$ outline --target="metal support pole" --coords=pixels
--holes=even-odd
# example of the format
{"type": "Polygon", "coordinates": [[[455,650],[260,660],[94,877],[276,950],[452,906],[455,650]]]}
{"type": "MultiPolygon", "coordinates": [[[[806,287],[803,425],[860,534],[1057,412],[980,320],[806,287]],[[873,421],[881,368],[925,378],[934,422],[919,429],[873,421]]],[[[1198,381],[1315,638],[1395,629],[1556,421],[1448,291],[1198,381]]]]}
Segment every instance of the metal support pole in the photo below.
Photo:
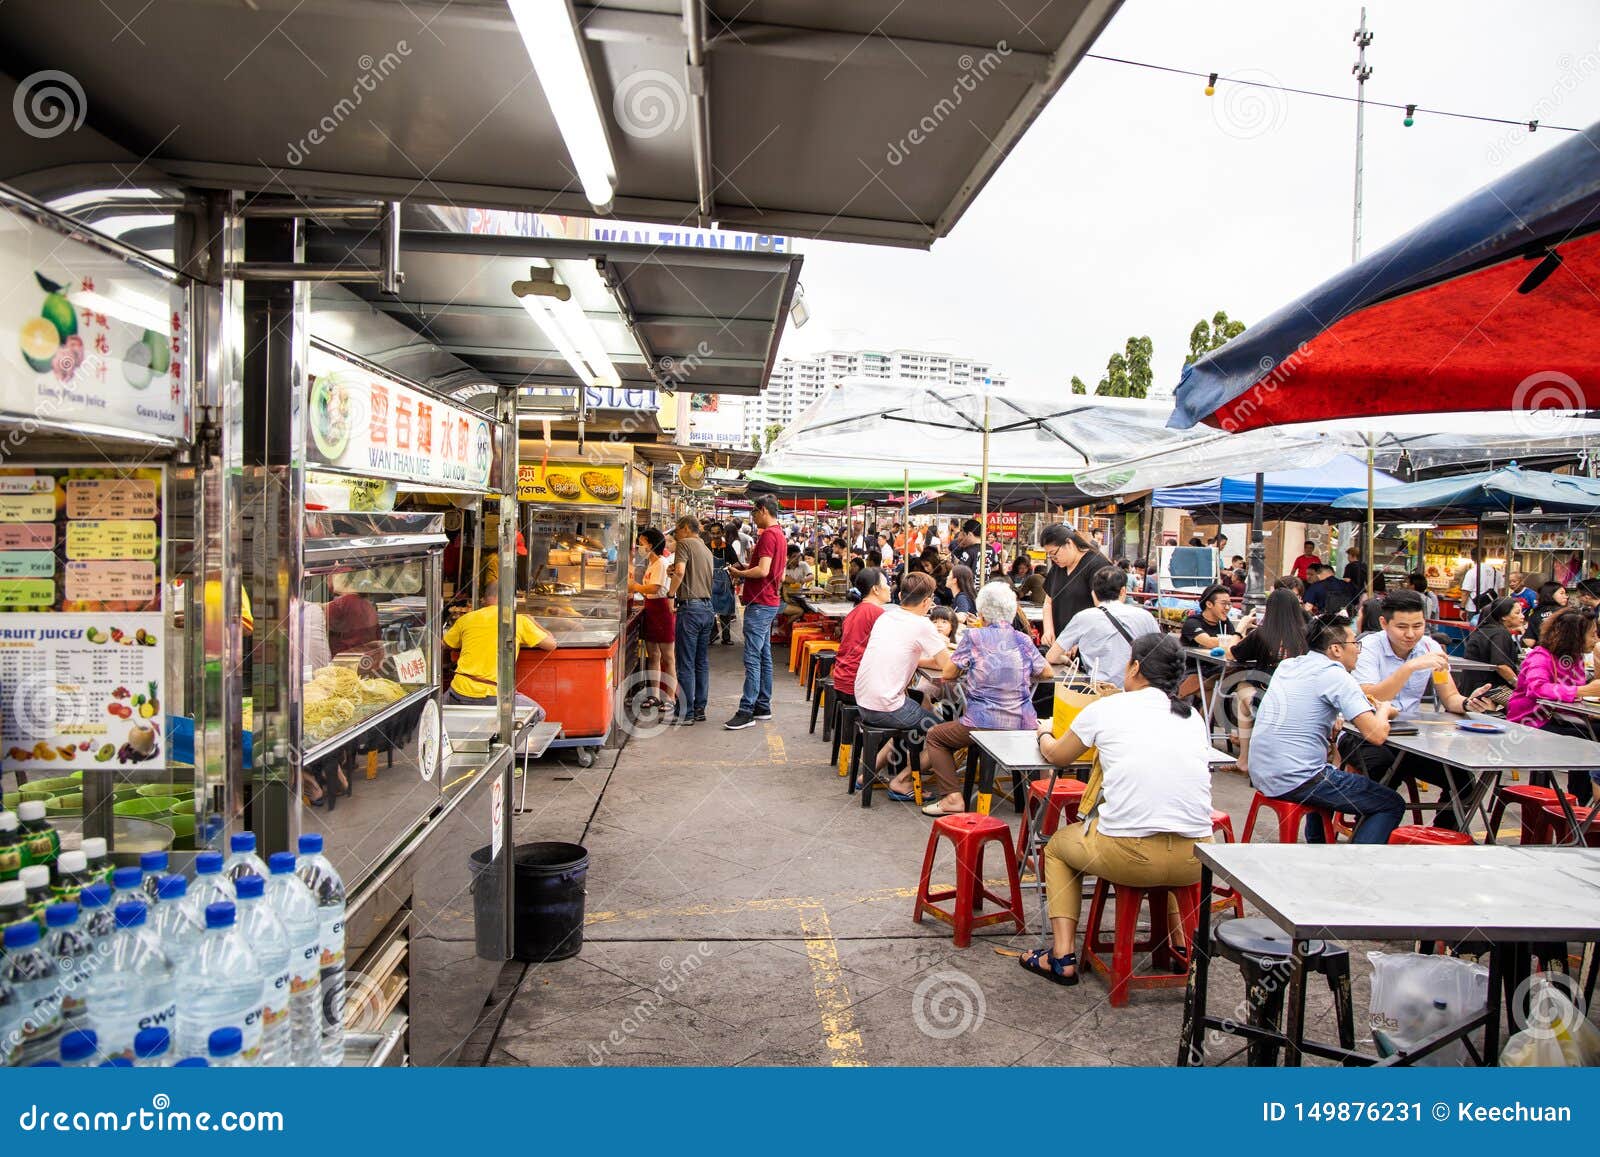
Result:
{"type": "Polygon", "coordinates": [[[1367,444],[1367,502],[1365,562],[1367,579],[1366,592],[1369,596],[1373,594],[1375,581],[1375,561],[1374,554],[1375,532],[1374,481],[1375,468],[1374,463],[1375,448],[1373,435],[1369,433],[1366,438],[1367,444]]]}
{"type": "Polygon", "coordinates": [[[1357,80],[1355,169],[1354,182],[1352,237],[1352,263],[1360,259],[1362,245],[1363,168],[1364,140],[1364,86],[1374,70],[1366,63],[1365,53],[1374,36],[1366,28],[1366,9],[1362,6],[1360,25],[1353,38],[1358,47],[1358,59],[1352,70],[1357,80]]]}
{"type": "Polygon", "coordinates": [[[1252,515],[1248,583],[1246,605],[1251,608],[1259,607],[1265,600],[1264,492],[1264,473],[1256,472],[1254,482],[1254,499],[1252,515]]]}
{"type": "Polygon", "coordinates": [[[990,426],[991,422],[990,399],[986,392],[984,400],[982,439],[982,465],[980,511],[980,540],[981,548],[979,573],[977,577],[977,582],[980,587],[987,581],[989,558],[987,521],[989,496],[990,426]]]}

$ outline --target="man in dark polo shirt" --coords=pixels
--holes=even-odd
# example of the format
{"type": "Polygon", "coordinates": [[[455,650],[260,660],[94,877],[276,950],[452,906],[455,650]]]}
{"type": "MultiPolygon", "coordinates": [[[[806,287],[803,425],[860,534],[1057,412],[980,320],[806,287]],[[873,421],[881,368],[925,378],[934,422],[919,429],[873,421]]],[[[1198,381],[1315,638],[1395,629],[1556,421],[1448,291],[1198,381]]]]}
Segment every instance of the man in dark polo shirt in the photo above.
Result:
{"type": "Polygon", "coordinates": [[[711,600],[714,560],[710,549],[701,538],[699,520],[691,514],[678,518],[674,533],[676,548],[670,573],[669,591],[676,601],[675,649],[679,689],[672,724],[688,725],[705,720],[709,689],[709,649],[716,622],[711,600]]]}

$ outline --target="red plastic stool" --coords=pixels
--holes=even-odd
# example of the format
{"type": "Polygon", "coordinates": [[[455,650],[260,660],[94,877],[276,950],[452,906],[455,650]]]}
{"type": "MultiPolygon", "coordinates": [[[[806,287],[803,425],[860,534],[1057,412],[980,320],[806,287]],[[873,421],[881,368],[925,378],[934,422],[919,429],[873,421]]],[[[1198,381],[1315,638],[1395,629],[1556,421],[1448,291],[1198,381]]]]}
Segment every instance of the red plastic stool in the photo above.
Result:
{"type": "MultiPolygon", "coordinates": [[[[1508,806],[1514,804],[1519,806],[1521,818],[1520,842],[1525,845],[1542,845],[1554,842],[1556,831],[1565,825],[1565,817],[1561,810],[1556,789],[1530,784],[1503,784],[1497,791],[1489,822],[1490,830],[1497,834],[1508,806]],[[1544,813],[1547,807],[1553,808],[1559,825],[1553,825],[1544,813]]],[[[1576,804],[1576,796],[1563,792],[1569,804],[1576,804]]]]}
{"type": "Polygon", "coordinates": [[[1305,818],[1314,813],[1320,817],[1323,824],[1326,842],[1333,843],[1336,835],[1332,811],[1326,808],[1297,804],[1290,801],[1275,799],[1257,792],[1251,803],[1243,833],[1242,842],[1251,842],[1259,811],[1264,808],[1274,813],[1278,822],[1278,842],[1286,844],[1299,842],[1305,818]]]}
{"type": "Polygon", "coordinates": [[[1114,1008],[1128,1004],[1130,989],[1182,987],[1187,983],[1189,950],[1197,924],[1201,898],[1199,884],[1172,888],[1140,888],[1110,883],[1101,877],[1096,883],[1084,932],[1083,959],[1090,966],[1110,978],[1110,1003],[1114,1008]],[[1167,901],[1169,892],[1177,895],[1184,947],[1173,943],[1168,921],[1167,901]],[[1114,889],[1113,937],[1107,941],[1100,926],[1103,915],[1108,887],[1114,889]],[[1138,973],[1134,971],[1135,953],[1152,953],[1151,969],[1169,967],[1173,971],[1138,973]],[[1148,901],[1150,912],[1150,930],[1147,940],[1137,940],[1137,927],[1140,908],[1148,901]]]}
{"type": "Polygon", "coordinates": [[[936,818],[930,833],[912,917],[920,924],[925,912],[953,926],[955,947],[969,947],[974,929],[1005,921],[1014,921],[1019,933],[1026,931],[1017,864],[1008,823],[997,818],[972,812],[936,818]],[[1010,895],[1009,901],[984,888],[982,866],[984,846],[992,841],[1000,844],[1005,856],[1010,895]],[[953,842],[956,859],[956,887],[932,891],[929,884],[940,836],[953,842]],[[1004,910],[980,915],[985,898],[1004,910]],[[941,909],[935,902],[954,898],[956,904],[952,910],[941,909]]]}
{"type": "Polygon", "coordinates": [[[1398,826],[1390,835],[1386,843],[1393,845],[1459,846],[1472,846],[1476,843],[1469,834],[1430,826],[1410,825],[1398,826]]]}
{"type": "MultiPolygon", "coordinates": [[[[1566,818],[1559,804],[1552,803],[1544,807],[1543,811],[1548,818],[1551,834],[1551,842],[1564,842],[1571,835],[1568,830],[1566,818]]],[[[1574,806],[1573,811],[1574,817],[1580,825],[1587,825],[1585,840],[1586,846],[1591,848],[1600,847],[1600,820],[1590,823],[1592,807],[1574,806]]]]}
{"type": "MultiPolygon", "coordinates": [[[[1058,777],[1052,790],[1039,829],[1040,847],[1056,832],[1061,823],[1070,824],[1077,821],[1079,805],[1088,785],[1076,779],[1058,777]]],[[[1026,846],[1033,819],[1040,807],[1046,806],[1046,793],[1050,781],[1041,779],[1030,782],[1023,818],[1017,834],[1016,853],[1020,863],[1028,859],[1026,846]]]]}
{"type": "MultiPolygon", "coordinates": [[[[1232,905],[1236,916],[1242,918],[1244,914],[1244,904],[1242,895],[1230,886],[1213,885],[1213,912],[1232,905]]],[[[1211,813],[1211,821],[1213,828],[1213,841],[1219,833],[1224,843],[1235,842],[1231,818],[1228,813],[1213,809],[1211,813]]]]}

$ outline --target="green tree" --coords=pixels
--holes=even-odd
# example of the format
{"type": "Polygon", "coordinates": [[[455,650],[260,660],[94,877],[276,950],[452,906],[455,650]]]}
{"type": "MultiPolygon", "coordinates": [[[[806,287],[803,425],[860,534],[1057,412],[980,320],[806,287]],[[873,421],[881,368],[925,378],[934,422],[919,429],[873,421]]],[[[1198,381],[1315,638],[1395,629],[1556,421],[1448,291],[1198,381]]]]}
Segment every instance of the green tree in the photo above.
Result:
{"type": "Polygon", "coordinates": [[[1189,352],[1184,361],[1186,366],[1194,363],[1207,354],[1217,349],[1244,331],[1246,327],[1242,322],[1230,320],[1227,312],[1218,310],[1209,321],[1203,318],[1191,330],[1189,341],[1189,352]]]}
{"type": "Polygon", "coordinates": [[[774,441],[780,436],[784,429],[783,425],[774,423],[766,426],[764,432],[764,437],[765,445],[762,447],[763,451],[770,448],[774,441]]]}
{"type": "Polygon", "coordinates": [[[1087,395],[1087,387],[1083,380],[1074,374],[1071,379],[1070,387],[1073,395],[1087,395]]]}
{"type": "Polygon", "coordinates": [[[1096,396],[1147,398],[1153,378],[1151,367],[1153,344],[1148,336],[1128,338],[1123,352],[1114,354],[1109,359],[1106,371],[1095,389],[1096,396]]]}

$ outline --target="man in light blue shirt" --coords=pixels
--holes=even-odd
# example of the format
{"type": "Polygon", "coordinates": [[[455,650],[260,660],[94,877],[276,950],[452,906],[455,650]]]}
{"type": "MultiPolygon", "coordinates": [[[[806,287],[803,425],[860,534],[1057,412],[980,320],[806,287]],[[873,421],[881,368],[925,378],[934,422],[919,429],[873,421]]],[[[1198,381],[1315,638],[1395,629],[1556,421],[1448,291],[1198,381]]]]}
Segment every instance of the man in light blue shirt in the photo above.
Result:
{"type": "MultiPolygon", "coordinates": [[[[1250,779],[1259,792],[1270,797],[1358,816],[1352,843],[1385,844],[1403,814],[1404,802],[1394,789],[1376,784],[1362,774],[1343,771],[1328,764],[1328,744],[1336,719],[1353,725],[1366,741],[1380,746],[1387,738],[1394,709],[1389,703],[1375,710],[1351,673],[1359,653],[1348,620],[1336,614],[1313,619],[1308,629],[1309,653],[1280,662],[1256,711],[1250,742],[1250,779]]],[[[1307,843],[1322,843],[1325,835],[1321,818],[1313,814],[1307,820],[1305,836],[1307,843]]]]}
{"type": "Polygon", "coordinates": [[[1046,662],[1054,665],[1075,652],[1081,670],[1097,681],[1109,682],[1121,689],[1134,640],[1140,636],[1159,633],[1159,626],[1150,612],[1124,601],[1126,577],[1118,567],[1104,567],[1091,578],[1091,592],[1095,605],[1079,611],[1056,638],[1046,655],[1046,662]]]}

